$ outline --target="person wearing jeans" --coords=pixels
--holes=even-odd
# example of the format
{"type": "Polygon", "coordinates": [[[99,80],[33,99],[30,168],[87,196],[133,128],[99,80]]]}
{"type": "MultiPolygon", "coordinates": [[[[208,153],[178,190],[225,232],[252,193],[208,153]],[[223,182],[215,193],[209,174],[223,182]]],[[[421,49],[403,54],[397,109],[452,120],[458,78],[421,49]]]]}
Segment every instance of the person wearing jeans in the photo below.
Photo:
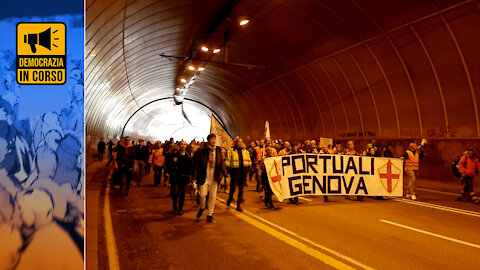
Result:
{"type": "Polygon", "coordinates": [[[418,175],[419,165],[419,161],[424,155],[422,149],[418,147],[416,143],[410,143],[409,148],[405,154],[402,158],[405,162],[405,171],[409,179],[409,185],[407,197],[408,198],[416,201],[415,186],[416,179],[418,175]]]}
{"type": "Polygon", "coordinates": [[[207,209],[207,222],[215,222],[213,216],[217,191],[217,188],[222,176],[227,177],[228,175],[226,169],[221,147],[215,146],[216,138],[215,134],[211,134],[207,136],[207,142],[195,152],[193,163],[194,172],[193,173],[193,181],[196,182],[199,187],[200,199],[200,208],[197,214],[197,218],[201,217],[206,207],[207,209]],[[208,193],[208,202],[205,201],[208,193]]]}

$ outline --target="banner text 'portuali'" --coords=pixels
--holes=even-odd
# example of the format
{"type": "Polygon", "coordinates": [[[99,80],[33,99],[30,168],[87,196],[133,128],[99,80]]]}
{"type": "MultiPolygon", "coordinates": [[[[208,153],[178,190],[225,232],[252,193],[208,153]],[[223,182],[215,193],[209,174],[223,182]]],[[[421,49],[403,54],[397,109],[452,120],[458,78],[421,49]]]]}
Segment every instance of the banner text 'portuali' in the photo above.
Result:
{"type": "Polygon", "coordinates": [[[403,161],[396,158],[389,158],[358,156],[340,155],[301,154],[272,157],[265,159],[265,166],[269,180],[270,185],[274,193],[280,201],[289,198],[301,196],[330,195],[354,195],[377,196],[386,196],[399,197],[403,195],[403,161]]]}

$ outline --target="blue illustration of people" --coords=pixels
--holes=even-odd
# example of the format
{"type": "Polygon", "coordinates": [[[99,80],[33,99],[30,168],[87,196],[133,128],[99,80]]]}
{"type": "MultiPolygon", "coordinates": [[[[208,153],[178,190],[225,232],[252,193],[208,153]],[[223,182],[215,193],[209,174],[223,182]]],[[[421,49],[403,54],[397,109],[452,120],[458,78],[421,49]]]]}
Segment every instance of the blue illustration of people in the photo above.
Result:
{"type": "Polygon", "coordinates": [[[83,82],[83,60],[69,60],[67,66],[67,84],[61,86],[69,91],[71,100],[63,109],[49,112],[25,119],[18,119],[19,99],[22,87],[15,82],[15,54],[10,51],[0,51],[0,240],[0,270],[11,269],[83,269],[84,231],[84,174],[83,153],[84,149],[83,82]]]}

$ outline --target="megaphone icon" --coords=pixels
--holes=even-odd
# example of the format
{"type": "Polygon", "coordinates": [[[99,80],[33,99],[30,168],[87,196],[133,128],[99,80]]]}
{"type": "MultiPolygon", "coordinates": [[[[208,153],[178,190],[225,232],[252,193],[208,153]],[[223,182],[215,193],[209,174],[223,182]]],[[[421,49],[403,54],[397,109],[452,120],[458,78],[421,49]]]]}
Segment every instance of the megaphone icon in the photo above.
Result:
{"type": "Polygon", "coordinates": [[[32,34],[24,35],[24,43],[28,43],[30,45],[32,53],[36,53],[36,49],[35,45],[37,44],[46,48],[51,51],[51,28],[48,28],[48,29],[40,33],[36,34],[32,34]]]}

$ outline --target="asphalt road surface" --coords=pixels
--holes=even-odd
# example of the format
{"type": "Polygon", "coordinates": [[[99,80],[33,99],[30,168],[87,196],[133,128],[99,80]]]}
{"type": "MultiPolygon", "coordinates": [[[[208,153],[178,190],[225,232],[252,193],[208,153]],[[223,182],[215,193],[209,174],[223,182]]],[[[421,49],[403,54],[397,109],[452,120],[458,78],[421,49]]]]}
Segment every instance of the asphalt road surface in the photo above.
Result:
{"type": "Polygon", "coordinates": [[[98,226],[99,269],[109,269],[109,265],[117,263],[121,269],[336,269],[480,269],[480,207],[470,203],[456,201],[454,194],[432,191],[425,187],[417,191],[418,202],[401,199],[378,200],[367,198],[363,201],[351,201],[339,196],[330,196],[330,202],[324,202],[322,197],[308,197],[301,199],[299,205],[275,202],[276,209],[270,210],[265,207],[260,193],[255,192],[253,182],[246,188],[243,214],[235,210],[235,202],[228,208],[224,203],[228,195],[220,189],[214,215],[217,222],[213,224],[205,222],[206,213],[199,219],[195,218],[198,208],[187,194],[183,217],[171,213],[172,206],[168,187],[153,187],[153,172],[144,178],[142,186],[133,186],[128,196],[119,196],[118,188],[102,193],[99,213],[103,211],[107,199],[110,209],[107,215],[101,215],[98,226]]]}

